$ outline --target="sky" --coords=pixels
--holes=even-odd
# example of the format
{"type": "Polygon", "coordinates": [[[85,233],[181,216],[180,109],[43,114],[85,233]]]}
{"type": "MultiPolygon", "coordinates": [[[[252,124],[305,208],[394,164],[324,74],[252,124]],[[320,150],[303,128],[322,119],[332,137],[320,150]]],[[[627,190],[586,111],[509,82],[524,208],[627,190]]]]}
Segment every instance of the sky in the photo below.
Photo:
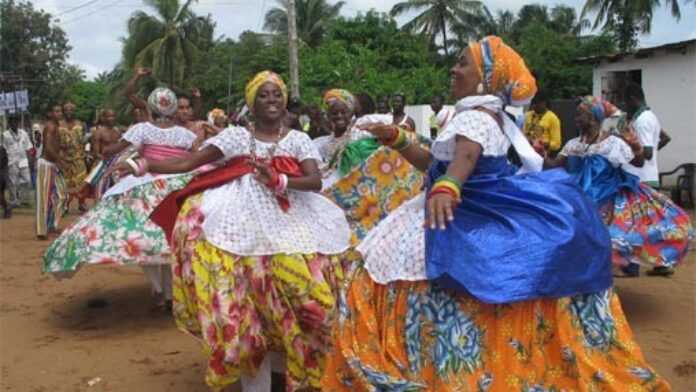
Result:
{"type": "MultiPolygon", "coordinates": [[[[140,0],[33,0],[35,7],[51,13],[58,19],[58,24],[66,31],[72,50],[68,61],[84,69],[88,78],[94,78],[99,72],[111,70],[120,58],[121,43],[118,38],[126,36],[126,24],[130,15],[137,9],[148,10],[140,0]]],[[[265,12],[276,5],[276,0],[199,0],[192,8],[199,15],[211,14],[216,23],[216,35],[237,38],[244,30],[261,31],[265,12]]],[[[651,35],[640,36],[640,45],[646,47],[696,38],[696,6],[686,3],[682,8],[682,18],[678,23],[664,6],[655,13],[651,35]]],[[[585,0],[550,1],[544,0],[531,1],[511,0],[493,0],[484,2],[492,12],[501,9],[509,9],[516,12],[523,4],[535,2],[551,7],[558,4],[573,6],[580,12],[585,0]]],[[[387,13],[398,0],[346,0],[342,13],[348,17],[373,9],[387,13]]]]}

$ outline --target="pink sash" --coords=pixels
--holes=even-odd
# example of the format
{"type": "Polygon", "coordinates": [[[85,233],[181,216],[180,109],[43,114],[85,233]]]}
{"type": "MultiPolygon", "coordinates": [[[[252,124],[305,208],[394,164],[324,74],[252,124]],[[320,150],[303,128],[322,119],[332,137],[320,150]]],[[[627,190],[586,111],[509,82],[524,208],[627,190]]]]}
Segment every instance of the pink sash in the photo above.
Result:
{"type": "Polygon", "coordinates": [[[190,154],[190,152],[184,149],[173,147],[161,145],[156,145],[148,144],[143,146],[142,151],[142,156],[148,159],[155,161],[160,161],[172,158],[188,157],[190,154]]]}

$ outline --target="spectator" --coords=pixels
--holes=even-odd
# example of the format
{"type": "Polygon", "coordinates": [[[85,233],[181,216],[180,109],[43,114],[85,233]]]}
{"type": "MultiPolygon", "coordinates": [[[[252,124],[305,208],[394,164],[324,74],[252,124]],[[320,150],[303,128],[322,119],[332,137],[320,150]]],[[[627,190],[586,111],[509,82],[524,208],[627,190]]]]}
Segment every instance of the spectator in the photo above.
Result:
{"type": "Polygon", "coordinates": [[[545,153],[555,156],[561,148],[562,140],[560,119],[552,111],[548,109],[548,100],[544,94],[542,93],[536,95],[531,104],[531,111],[527,112],[524,127],[524,133],[538,152],[545,153]]]}

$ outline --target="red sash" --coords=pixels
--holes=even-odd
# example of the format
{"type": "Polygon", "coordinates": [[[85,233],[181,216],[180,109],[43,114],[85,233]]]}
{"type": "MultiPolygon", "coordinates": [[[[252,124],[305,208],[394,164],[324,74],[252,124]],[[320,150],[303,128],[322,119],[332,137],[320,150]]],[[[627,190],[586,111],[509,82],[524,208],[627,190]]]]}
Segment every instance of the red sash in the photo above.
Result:
{"type": "MultiPolygon", "coordinates": [[[[186,187],[167,196],[155,209],[149,218],[162,228],[167,238],[170,242],[177,216],[183,204],[188,197],[198,194],[208,189],[214,188],[235,180],[247,174],[254,172],[254,168],[251,164],[248,156],[233,158],[224,166],[206,173],[201,174],[192,179],[186,187]]],[[[290,177],[299,177],[303,175],[299,160],[289,157],[274,157],[269,164],[280,174],[285,174],[290,177]]],[[[287,211],[290,206],[286,195],[276,195],[282,211],[287,211]]]]}

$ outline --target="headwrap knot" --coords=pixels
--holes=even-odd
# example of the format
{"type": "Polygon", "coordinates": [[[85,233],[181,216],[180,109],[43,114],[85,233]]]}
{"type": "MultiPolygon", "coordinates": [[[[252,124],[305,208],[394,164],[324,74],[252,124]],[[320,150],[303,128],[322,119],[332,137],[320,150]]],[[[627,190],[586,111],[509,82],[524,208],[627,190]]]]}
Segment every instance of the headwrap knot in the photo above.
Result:
{"type": "Polygon", "coordinates": [[[488,36],[480,41],[470,45],[470,51],[479,70],[486,91],[501,98],[506,105],[523,106],[530,103],[537,91],[536,80],[527,67],[521,56],[514,50],[507,45],[498,36],[488,36]]]}

